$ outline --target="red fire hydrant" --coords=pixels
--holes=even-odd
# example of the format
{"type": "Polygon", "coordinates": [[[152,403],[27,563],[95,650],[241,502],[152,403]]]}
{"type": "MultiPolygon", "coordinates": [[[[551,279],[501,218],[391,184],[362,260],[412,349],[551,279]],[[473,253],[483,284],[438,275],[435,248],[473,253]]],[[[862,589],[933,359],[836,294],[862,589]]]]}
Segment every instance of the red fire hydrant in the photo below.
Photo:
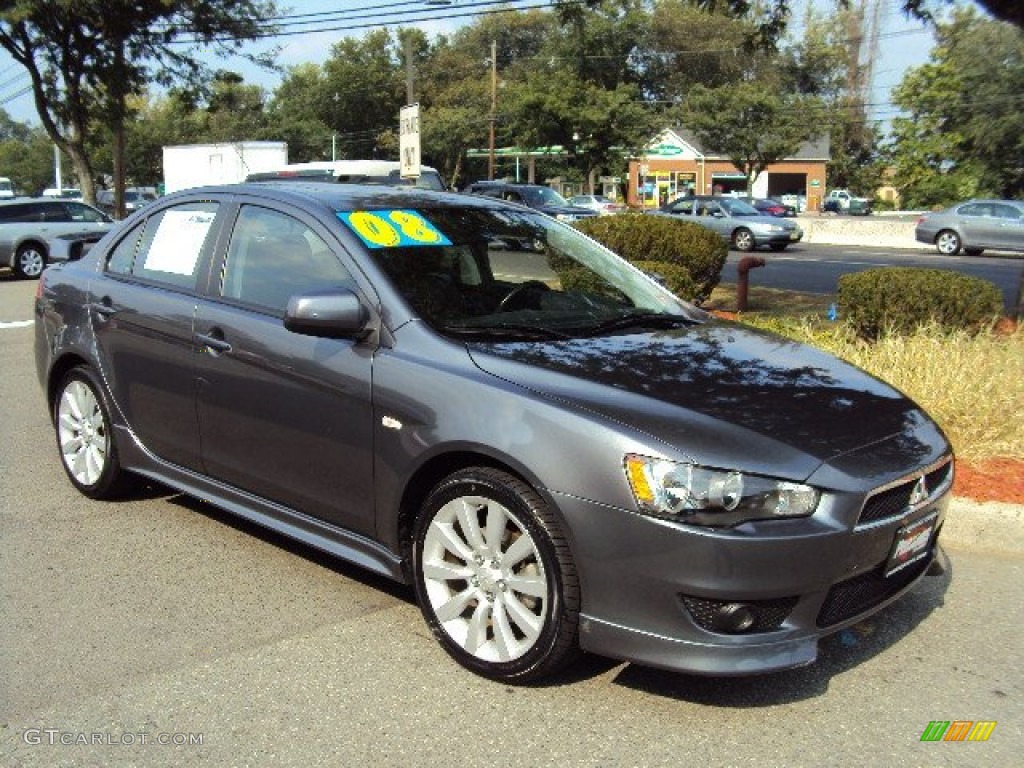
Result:
{"type": "Polygon", "coordinates": [[[765,266],[765,259],[758,257],[747,256],[740,259],[737,269],[738,273],[737,296],[737,312],[741,312],[746,311],[748,295],[748,274],[751,269],[765,266]]]}

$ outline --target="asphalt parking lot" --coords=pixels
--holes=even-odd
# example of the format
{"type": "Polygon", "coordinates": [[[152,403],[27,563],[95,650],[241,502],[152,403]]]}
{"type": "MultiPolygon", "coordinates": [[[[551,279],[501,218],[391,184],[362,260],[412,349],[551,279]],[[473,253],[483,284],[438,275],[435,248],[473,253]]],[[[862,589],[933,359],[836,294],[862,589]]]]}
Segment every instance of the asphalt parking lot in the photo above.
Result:
{"type": "Polygon", "coordinates": [[[697,762],[710,766],[991,766],[1016,764],[1024,744],[1024,665],[1020,652],[1020,618],[1024,604],[1024,555],[950,548],[944,575],[926,577],[913,593],[875,618],[826,640],[814,666],[756,678],[702,678],[661,672],[591,657],[550,685],[517,689],[476,678],[455,665],[430,636],[408,590],[246,524],[205,504],[154,486],[121,503],[94,503],[75,493],[61,471],[32,360],[32,328],[16,322],[30,319],[33,284],[0,276],[0,369],[6,397],[0,439],[0,766],[262,766],[369,765],[681,766],[697,762]],[[995,721],[986,742],[921,742],[921,736],[932,721],[995,721]]]}

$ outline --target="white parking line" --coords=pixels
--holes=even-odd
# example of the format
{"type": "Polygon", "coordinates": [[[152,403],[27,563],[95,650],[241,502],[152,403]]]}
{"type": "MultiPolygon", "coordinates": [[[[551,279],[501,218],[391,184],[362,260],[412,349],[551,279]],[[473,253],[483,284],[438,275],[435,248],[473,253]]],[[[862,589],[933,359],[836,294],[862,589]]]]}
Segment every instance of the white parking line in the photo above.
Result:
{"type": "Polygon", "coordinates": [[[32,325],[34,321],[30,320],[24,321],[0,322],[0,330],[5,329],[9,329],[27,327],[32,325]]]}

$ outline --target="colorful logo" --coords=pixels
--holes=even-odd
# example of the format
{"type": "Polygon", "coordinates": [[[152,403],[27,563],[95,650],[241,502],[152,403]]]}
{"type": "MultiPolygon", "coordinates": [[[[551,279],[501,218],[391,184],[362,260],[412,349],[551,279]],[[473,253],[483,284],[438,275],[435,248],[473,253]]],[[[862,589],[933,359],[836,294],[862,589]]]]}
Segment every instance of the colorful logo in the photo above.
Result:
{"type": "Polygon", "coordinates": [[[337,216],[371,249],[416,246],[450,246],[452,242],[438,230],[419,213],[412,210],[381,210],[371,211],[337,212],[337,216]]]}
{"type": "Polygon", "coordinates": [[[996,721],[930,721],[919,740],[933,742],[938,741],[987,741],[992,733],[997,723],[996,721]]]}

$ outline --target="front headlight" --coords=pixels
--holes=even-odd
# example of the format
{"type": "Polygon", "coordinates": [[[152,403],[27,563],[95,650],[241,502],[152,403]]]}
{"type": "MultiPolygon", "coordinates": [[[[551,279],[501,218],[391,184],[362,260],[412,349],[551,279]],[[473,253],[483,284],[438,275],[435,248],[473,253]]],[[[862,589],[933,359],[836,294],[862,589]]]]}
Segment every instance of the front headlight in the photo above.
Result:
{"type": "Polygon", "coordinates": [[[625,457],[625,472],[640,510],[648,514],[691,524],[720,527],[733,526],[749,520],[803,517],[814,513],[820,498],[820,491],[806,485],[732,471],[725,471],[630,454],[625,457]]]}

